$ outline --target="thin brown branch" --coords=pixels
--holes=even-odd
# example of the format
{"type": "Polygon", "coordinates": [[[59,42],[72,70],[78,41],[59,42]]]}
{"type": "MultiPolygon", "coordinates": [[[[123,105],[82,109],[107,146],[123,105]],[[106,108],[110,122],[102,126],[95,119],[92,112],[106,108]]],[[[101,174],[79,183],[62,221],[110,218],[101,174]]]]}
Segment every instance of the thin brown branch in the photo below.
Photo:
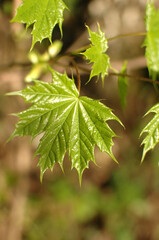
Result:
{"type": "MultiPolygon", "coordinates": [[[[138,80],[144,81],[147,82],[154,83],[154,81],[152,79],[143,77],[142,76],[138,76],[129,74],[123,74],[119,72],[120,73],[109,72],[109,75],[112,76],[121,76],[131,78],[138,80]]],[[[91,70],[87,68],[82,66],[78,66],[78,69],[83,71],[87,73],[91,72],[89,71],[91,70]]],[[[68,67],[68,65],[63,65],[62,63],[62,65],[58,62],[55,63],[64,67],[68,67]]],[[[155,81],[156,84],[159,84],[159,81],[155,81]]]]}
{"type": "Polygon", "coordinates": [[[72,52],[68,52],[67,54],[72,55],[78,55],[82,52],[86,50],[90,47],[90,44],[89,44],[87,45],[86,45],[72,52]]]}
{"type": "Polygon", "coordinates": [[[122,34],[109,38],[108,37],[108,41],[110,41],[120,38],[126,37],[139,36],[146,36],[147,33],[145,32],[138,32],[134,33],[122,34]]]}
{"type": "MultiPolygon", "coordinates": [[[[60,56],[56,59],[48,61],[52,64],[58,65],[66,68],[70,66],[67,64],[60,63],[58,60],[59,59],[62,57],[66,57],[69,58],[72,63],[73,66],[76,71],[77,79],[78,82],[77,87],[80,93],[80,88],[81,82],[80,77],[79,70],[89,73],[91,69],[89,69],[85,67],[78,65],[77,67],[77,65],[73,58],[67,54],[60,56]]],[[[154,81],[152,79],[143,77],[141,76],[132,75],[128,74],[123,74],[119,72],[117,73],[113,72],[109,72],[109,75],[120,76],[127,76],[125,77],[136,79],[147,82],[154,83],[154,81]]],[[[14,62],[7,65],[1,65],[0,67],[0,71],[6,70],[6,69],[18,66],[23,67],[27,67],[31,66],[31,63],[29,62],[20,63],[18,62],[14,62]]],[[[159,84],[159,81],[155,81],[155,84],[159,84]]],[[[141,32],[140,34],[142,34],[141,32]]],[[[143,34],[144,36],[144,33],[143,34]]]]}
{"type": "MultiPolygon", "coordinates": [[[[109,75],[120,76],[131,78],[143,81],[147,82],[154,83],[154,81],[152,79],[139,76],[134,75],[126,74],[119,73],[109,72],[109,75]]],[[[159,81],[155,81],[156,84],[159,84],[159,81]]]]}
{"type": "MultiPolygon", "coordinates": [[[[111,41],[119,38],[127,37],[140,36],[146,36],[147,33],[145,32],[137,32],[133,33],[121,34],[107,39],[109,40],[107,41],[111,41]]],[[[66,55],[80,55],[78,54],[86,50],[90,47],[90,43],[89,45],[86,45],[82,47],[81,48],[76,50],[72,52],[67,52],[66,55]]]]}

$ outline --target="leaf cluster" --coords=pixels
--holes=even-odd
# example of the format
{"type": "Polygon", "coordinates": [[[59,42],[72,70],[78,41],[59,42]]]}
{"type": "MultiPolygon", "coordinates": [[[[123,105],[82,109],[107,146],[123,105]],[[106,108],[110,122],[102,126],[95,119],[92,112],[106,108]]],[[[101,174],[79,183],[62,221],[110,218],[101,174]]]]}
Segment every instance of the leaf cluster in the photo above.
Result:
{"type": "MultiPolygon", "coordinates": [[[[91,99],[87,97],[80,97],[80,93],[77,89],[73,79],[69,78],[66,73],[61,74],[51,69],[53,79],[51,83],[34,80],[34,85],[28,85],[25,89],[18,92],[11,93],[8,95],[18,95],[24,98],[25,101],[33,104],[31,107],[15,115],[20,118],[10,139],[16,136],[21,136],[30,135],[33,139],[40,134],[43,134],[35,155],[40,155],[39,165],[41,169],[41,180],[44,173],[48,168],[52,169],[55,163],[59,163],[62,168],[63,160],[67,150],[72,162],[72,167],[76,168],[78,172],[80,180],[84,169],[88,167],[89,160],[95,161],[94,156],[94,148],[96,144],[99,147],[100,151],[105,152],[114,160],[116,160],[112,152],[113,143],[112,138],[116,136],[107,123],[108,120],[114,120],[121,123],[119,119],[114,115],[110,109],[99,101],[91,99]]],[[[56,24],[58,24],[62,35],[63,12],[67,7],[63,0],[23,0],[23,2],[17,10],[17,13],[11,22],[16,22],[25,23],[27,28],[33,24],[32,36],[33,36],[31,50],[37,41],[41,41],[47,37],[52,44],[52,33],[56,24]]],[[[80,57],[82,55],[93,64],[88,82],[94,77],[101,78],[103,82],[106,76],[110,73],[110,69],[116,72],[117,71],[111,68],[110,58],[106,53],[108,46],[108,40],[98,24],[98,31],[94,32],[87,26],[91,44],[80,53],[80,57]]],[[[159,72],[159,10],[156,10],[153,1],[147,1],[145,22],[146,26],[145,40],[143,46],[145,46],[145,54],[150,75],[152,75],[154,82],[159,72]]],[[[143,150],[142,161],[149,150],[154,148],[159,141],[159,105],[157,104],[146,113],[155,113],[152,119],[142,131],[141,135],[146,132],[147,134],[142,143],[144,146],[143,150]]],[[[128,85],[127,76],[127,66],[125,62],[119,76],[118,82],[120,102],[123,108],[126,106],[126,100],[128,85]]],[[[78,76],[78,70],[76,66],[77,74],[78,76]]],[[[48,66],[45,61],[45,66],[48,66]]]]}

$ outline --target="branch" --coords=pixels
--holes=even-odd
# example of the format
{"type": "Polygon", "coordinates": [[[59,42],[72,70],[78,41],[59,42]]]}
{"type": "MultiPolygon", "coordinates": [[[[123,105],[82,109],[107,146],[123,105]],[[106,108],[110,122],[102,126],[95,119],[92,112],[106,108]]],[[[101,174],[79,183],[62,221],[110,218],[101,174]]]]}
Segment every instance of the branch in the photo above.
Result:
{"type": "MultiPolygon", "coordinates": [[[[147,33],[145,32],[137,32],[133,33],[122,34],[106,39],[109,41],[110,41],[120,38],[126,37],[141,36],[146,36],[147,33]]],[[[90,43],[89,45],[86,45],[72,52],[67,52],[66,55],[78,55],[82,52],[86,50],[90,47],[90,43]]]]}
{"type": "Polygon", "coordinates": [[[122,34],[109,38],[108,37],[108,41],[110,41],[120,38],[126,37],[139,36],[146,36],[147,33],[145,32],[138,32],[134,33],[122,34]]]}
{"type": "Polygon", "coordinates": [[[154,83],[159,84],[159,81],[155,81],[149,78],[142,77],[140,76],[136,76],[128,74],[124,74],[120,73],[109,72],[109,75],[120,76],[131,78],[133,78],[139,80],[148,82],[152,83],[156,82],[154,83]]]}

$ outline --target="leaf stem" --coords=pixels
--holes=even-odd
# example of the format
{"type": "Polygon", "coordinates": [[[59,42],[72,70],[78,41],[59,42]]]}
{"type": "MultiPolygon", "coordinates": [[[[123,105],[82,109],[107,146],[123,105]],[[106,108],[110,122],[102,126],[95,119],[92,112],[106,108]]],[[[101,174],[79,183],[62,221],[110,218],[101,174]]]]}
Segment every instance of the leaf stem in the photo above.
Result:
{"type": "Polygon", "coordinates": [[[80,91],[81,83],[80,76],[77,64],[76,63],[72,56],[69,54],[63,54],[65,55],[61,55],[56,58],[54,58],[54,62],[52,63],[59,65],[63,67],[67,67],[65,68],[69,67],[68,65],[58,62],[59,59],[64,57],[68,58],[71,62],[73,66],[75,69],[77,77],[77,88],[80,94],[80,91]]]}
{"type": "MultiPolygon", "coordinates": [[[[144,81],[147,82],[154,83],[154,79],[153,81],[152,79],[139,76],[128,74],[124,74],[116,71],[114,72],[110,72],[109,70],[109,75],[112,76],[121,76],[131,78],[138,80],[144,81]]],[[[78,66],[78,70],[79,69],[88,73],[90,72],[90,69],[87,68],[82,66],[78,66]]],[[[64,65],[58,62],[55,63],[64,67],[68,67],[68,65],[64,65]]],[[[159,84],[159,81],[155,81],[156,84],[159,84]]],[[[77,68],[77,63],[76,66],[77,68]]],[[[112,70],[114,70],[113,68],[112,70]]]]}
{"type": "MultiPolygon", "coordinates": [[[[137,79],[142,81],[151,82],[149,83],[154,83],[154,81],[152,79],[139,76],[130,75],[130,74],[117,73],[113,72],[109,72],[109,75],[120,76],[131,78],[137,79]]],[[[156,84],[159,84],[159,81],[155,81],[156,84]]]]}
{"type": "Polygon", "coordinates": [[[90,44],[86,45],[70,53],[67,53],[71,55],[76,55],[81,53],[82,52],[86,50],[90,47],[90,44]]]}
{"type": "Polygon", "coordinates": [[[71,56],[70,59],[74,68],[75,68],[77,77],[77,88],[80,94],[80,92],[81,83],[79,71],[77,65],[75,61],[71,56]]]}
{"type": "Polygon", "coordinates": [[[133,33],[121,34],[107,39],[109,40],[107,41],[111,41],[119,38],[127,37],[138,36],[146,36],[147,33],[145,32],[137,32],[133,33]]]}
{"type": "MultiPolygon", "coordinates": [[[[109,75],[112,76],[121,76],[130,78],[143,81],[147,82],[154,83],[154,81],[152,79],[139,76],[129,74],[125,74],[118,72],[114,71],[116,72],[109,72],[109,75]]],[[[79,69],[88,73],[90,72],[90,69],[87,68],[82,66],[78,66],[78,70],[79,69]]],[[[64,67],[68,67],[68,65],[64,65],[58,62],[55,63],[58,64],[64,67]]],[[[159,84],[159,81],[155,81],[156,84],[159,84]]],[[[76,66],[77,68],[77,63],[76,66]]]]}
{"type": "MultiPolygon", "coordinates": [[[[146,36],[147,32],[133,32],[135,33],[130,33],[117,35],[113,37],[106,39],[109,41],[110,41],[120,38],[126,37],[141,36],[146,36]]],[[[90,47],[90,44],[86,45],[72,52],[69,52],[65,54],[67,55],[77,55],[86,50],[90,47]]]]}

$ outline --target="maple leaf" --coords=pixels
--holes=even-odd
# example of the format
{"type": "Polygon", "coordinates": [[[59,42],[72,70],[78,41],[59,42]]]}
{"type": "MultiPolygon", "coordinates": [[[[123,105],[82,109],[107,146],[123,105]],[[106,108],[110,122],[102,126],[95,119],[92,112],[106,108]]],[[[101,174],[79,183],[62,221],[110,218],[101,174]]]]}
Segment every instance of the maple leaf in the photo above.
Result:
{"type": "Polygon", "coordinates": [[[59,24],[59,27],[62,35],[63,12],[66,7],[65,3],[61,0],[23,0],[23,2],[17,10],[17,14],[16,15],[12,20],[12,22],[15,22],[26,23],[26,28],[28,28],[32,23],[34,26],[32,32],[33,35],[32,46],[31,48],[33,48],[34,44],[39,41],[41,42],[44,38],[49,38],[50,42],[52,42],[52,31],[56,24],[59,24]]]}
{"type": "Polygon", "coordinates": [[[155,9],[155,8],[154,4],[150,1],[147,3],[146,14],[146,27],[147,33],[143,46],[147,47],[146,48],[146,50],[145,54],[147,59],[148,67],[151,76],[156,76],[152,74],[154,73],[152,72],[159,72],[159,29],[159,11],[155,9]]]}
{"type": "Polygon", "coordinates": [[[101,30],[99,24],[98,25],[98,31],[99,33],[91,31],[87,25],[87,28],[90,36],[91,46],[83,53],[82,54],[87,58],[85,59],[90,60],[90,63],[93,63],[92,69],[89,80],[90,81],[93,76],[95,76],[99,77],[99,76],[101,73],[102,81],[104,81],[105,76],[108,75],[108,70],[110,66],[110,59],[108,55],[104,53],[107,51],[108,47],[107,38],[106,40],[105,35],[101,30]]]}
{"type": "Polygon", "coordinates": [[[99,101],[91,99],[87,97],[79,97],[79,93],[75,85],[74,81],[65,74],[58,73],[52,70],[53,81],[50,83],[36,80],[34,86],[29,86],[25,89],[14,93],[9,93],[9,95],[18,95],[23,97],[26,102],[33,103],[31,107],[15,115],[19,117],[19,121],[16,125],[15,130],[10,138],[11,139],[16,136],[21,136],[30,135],[34,138],[41,133],[44,133],[37,148],[36,155],[40,155],[39,165],[41,169],[41,180],[44,173],[48,168],[52,169],[55,163],[59,163],[61,167],[62,167],[65,154],[68,149],[69,155],[72,161],[72,167],[76,168],[78,172],[80,181],[83,172],[85,168],[88,168],[88,164],[90,160],[94,161],[94,146],[97,145],[102,152],[105,152],[111,156],[114,161],[116,160],[112,152],[112,148],[113,144],[112,137],[116,136],[114,132],[113,132],[105,121],[112,120],[120,121],[112,112],[111,110],[99,101]]]}
{"type": "Polygon", "coordinates": [[[142,157],[142,160],[140,161],[143,161],[147,152],[155,147],[156,145],[159,141],[159,104],[155,104],[145,115],[145,116],[150,113],[156,113],[152,119],[149,122],[146,126],[142,131],[140,135],[140,137],[143,133],[147,133],[147,135],[142,142],[142,145],[144,145],[142,157]]]}

